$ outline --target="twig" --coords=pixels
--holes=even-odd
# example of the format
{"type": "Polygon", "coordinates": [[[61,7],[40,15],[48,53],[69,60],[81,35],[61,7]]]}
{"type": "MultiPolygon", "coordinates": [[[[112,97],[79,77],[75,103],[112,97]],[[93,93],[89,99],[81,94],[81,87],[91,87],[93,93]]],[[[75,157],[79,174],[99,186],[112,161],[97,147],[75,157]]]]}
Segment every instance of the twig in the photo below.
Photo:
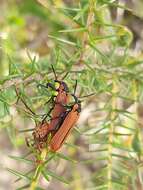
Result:
{"type": "MultiPolygon", "coordinates": [[[[107,175],[108,183],[108,190],[112,190],[112,169],[113,165],[112,167],[113,162],[112,157],[112,151],[113,147],[112,146],[113,142],[114,128],[115,123],[114,121],[116,117],[116,112],[114,111],[112,111],[110,116],[111,122],[111,124],[109,130],[109,136],[108,141],[109,139],[108,150],[108,171],[107,175]]],[[[115,95],[117,92],[118,91],[116,82],[116,78],[117,77],[113,76],[113,85],[112,92],[113,94],[111,104],[113,110],[116,109],[117,109],[117,100],[115,95]]]]}
{"type": "Polygon", "coordinates": [[[84,59],[84,57],[88,43],[88,34],[91,33],[92,29],[92,25],[94,22],[94,10],[95,0],[90,0],[89,5],[89,12],[87,17],[87,21],[86,25],[87,31],[84,32],[83,37],[82,43],[83,43],[82,47],[82,51],[81,52],[80,57],[77,63],[76,63],[77,65],[81,63],[84,59]]]}
{"type": "Polygon", "coordinates": [[[26,84],[33,81],[38,81],[42,80],[42,76],[39,74],[35,74],[37,75],[30,76],[24,79],[24,78],[17,77],[10,80],[5,81],[3,85],[0,85],[0,90],[3,90],[11,87],[12,86],[17,86],[21,84],[26,84]]]}
{"type": "Polygon", "coordinates": [[[48,149],[46,148],[44,148],[41,153],[41,158],[40,162],[37,167],[32,181],[30,186],[29,190],[35,190],[37,186],[39,179],[41,175],[41,172],[43,167],[43,163],[45,162],[47,154],[48,154],[48,149]]]}

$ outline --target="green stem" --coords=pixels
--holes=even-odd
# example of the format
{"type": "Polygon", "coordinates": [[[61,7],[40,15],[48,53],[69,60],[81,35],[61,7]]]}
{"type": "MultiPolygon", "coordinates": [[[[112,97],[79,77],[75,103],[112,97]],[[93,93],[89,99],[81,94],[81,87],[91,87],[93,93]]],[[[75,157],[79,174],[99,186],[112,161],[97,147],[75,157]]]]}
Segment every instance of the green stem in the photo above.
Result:
{"type": "MultiPolygon", "coordinates": [[[[109,136],[108,141],[109,139],[108,150],[108,171],[107,175],[108,185],[108,190],[112,190],[112,163],[113,165],[112,160],[112,148],[113,150],[112,146],[113,142],[114,124],[114,120],[116,116],[116,112],[114,111],[111,112],[110,119],[111,119],[111,123],[109,131],[109,136]]],[[[113,111],[114,110],[117,108],[117,104],[116,95],[118,89],[116,83],[116,79],[117,78],[113,77],[113,85],[112,92],[113,96],[111,101],[111,105],[113,111]]]]}
{"type": "Polygon", "coordinates": [[[86,24],[86,30],[83,34],[82,47],[82,49],[79,60],[78,60],[77,64],[79,64],[83,62],[85,54],[86,54],[86,49],[87,49],[89,33],[93,32],[92,31],[92,27],[94,22],[94,13],[96,2],[96,0],[89,0],[89,8],[86,24]]]}
{"type": "MultiPolygon", "coordinates": [[[[135,101],[134,106],[135,114],[134,112],[134,117],[135,121],[139,122],[137,121],[139,120],[138,115],[138,94],[139,96],[138,92],[139,94],[138,89],[138,82],[135,80],[134,79],[132,83],[133,89],[133,94],[132,92],[133,96],[133,97],[135,101]]],[[[140,146],[142,143],[142,135],[141,137],[142,131],[141,133],[140,126],[139,127],[138,123],[136,123],[137,127],[136,128],[139,140],[140,146]]],[[[139,161],[141,156],[139,152],[138,155],[139,161]]]]}
{"type": "Polygon", "coordinates": [[[41,172],[43,167],[43,163],[45,162],[47,154],[48,154],[48,148],[47,150],[46,148],[42,150],[41,155],[41,161],[38,165],[35,172],[33,179],[30,186],[29,190],[35,190],[39,181],[40,175],[41,177],[41,172]]]}
{"type": "MultiPolygon", "coordinates": [[[[138,117],[138,99],[139,95],[138,82],[135,80],[133,80],[132,84],[133,88],[132,95],[133,93],[133,97],[135,101],[134,105],[135,107],[134,111],[135,109],[134,117],[135,121],[137,121],[138,123],[139,118],[138,117]]],[[[136,128],[137,132],[136,130],[137,133],[140,146],[141,148],[142,146],[142,138],[141,134],[142,134],[139,124],[137,123],[136,122],[137,127],[136,128]]],[[[142,182],[140,181],[139,172],[140,167],[139,166],[136,168],[137,178],[136,183],[139,188],[142,189],[142,182]]],[[[137,154],[139,163],[140,162],[143,162],[141,161],[142,149],[140,153],[140,150],[137,154]]]]}

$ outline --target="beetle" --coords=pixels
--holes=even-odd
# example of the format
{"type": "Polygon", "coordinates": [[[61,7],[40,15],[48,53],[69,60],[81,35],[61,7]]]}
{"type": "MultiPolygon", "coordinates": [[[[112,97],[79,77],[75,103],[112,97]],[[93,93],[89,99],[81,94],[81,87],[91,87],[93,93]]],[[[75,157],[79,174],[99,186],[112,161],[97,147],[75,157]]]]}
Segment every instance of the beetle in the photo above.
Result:
{"type": "Polygon", "coordinates": [[[60,125],[63,119],[62,114],[63,116],[65,112],[66,114],[66,107],[63,105],[66,105],[68,102],[69,98],[68,94],[64,91],[64,85],[63,81],[62,84],[59,86],[58,93],[57,97],[55,98],[54,105],[51,116],[50,122],[48,124],[46,121],[47,114],[46,116],[39,125],[35,128],[33,133],[32,134],[34,138],[34,140],[36,147],[40,150],[42,149],[44,145],[47,140],[49,134],[50,132],[52,137],[56,132],[58,128],[57,126],[61,126],[60,125]]]}
{"type": "Polygon", "coordinates": [[[77,121],[79,116],[79,114],[81,111],[81,103],[75,95],[74,96],[76,89],[77,85],[77,81],[76,81],[74,90],[74,94],[70,94],[66,93],[67,91],[67,87],[64,82],[62,80],[59,87],[59,92],[55,100],[55,105],[52,114],[52,118],[50,123],[49,124],[49,128],[48,133],[50,133],[51,131],[52,137],[50,142],[50,146],[52,151],[56,151],[61,147],[69,133],[72,128],[77,121]],[[69,99],[69,95],[71,95],[74,97],[75,103],[71,106],[69,112],[67,109],[68,106],[67,105],[69,99]],[[67,97],[65,99],[65,101],[62,101],[63,97],[67,97]],[[66,90],[65,87],[65,85],[66,86],[66,90]],[[64,96],[63,94],[64,92],[64,96]],[[66,101],[66,105],[65,103],[66,101]]]}
{"type": "Polygon", "coordinates": [[[70,110],[66,112],[64,118],[63,117],[63,122],[57,131],[51,139],[49,146],[50,146],[50,150],[54,152],[55,152],[60,149],[68,136],[70,132],[76,123],[79,118],[79,117],[81,110],[81,103],[75,95],[71,95],[74,97],[75,101],[75,103],[71,106],[70,110]]]}
{"type": "Polygon", "coordinates": [[[46,146],[48,135],[49,128],[49,124],[46,122],[42,123],[39,123],[35,128],[32,134],[33,135],[35,148],[39,150],[40,151],[46,146]]]}
{"type": "MultiPolygon", "coordinates": [[[[50,133],[52,137],[56,132],[61,124],[63,120],[63,114],[64,116],[66,112],[66,108],[65,106],[69,101],[69,93],[68,95],[69,90],[67,85],[65,82],[58,80],[53,66],[52,65],[52,69],[54,73],[55,77],[54,83],[55,82],[59,83],[59,87],[57,88],[54,87],[51,83],[47,83],[47,85],[46,86],[42,85],[39,85],[47,88],[49,87],[58,92],[57,96],[56,96],[54,101],[53,99],[53,103],[54,105],[52,109],[50,109],[50,110],[42,120],[35,128],[32,134],[33,136],[34,142],[33,146],[40,151],[45,147],[47,142],[48,136],[50,133]],[[52,110],[50,122],[49,124],[46,120],[46,119],[48,115],[49,115],[52,110]]],[[[32,115],[36,115],[27,105],[21,97],[20,97],[22,101],[26,107],[32,114],[32,115]]]]}
{"type": "MultiPolygon", "coordinates": [[[[40,86],[43,86],[47,88],[49,88],[49,87],[58,92],[57,97],[56,95],[54,102],[53,100],[54,105],[53,107],[46,115],[42,120],[35,128],[32,134],[33,135],[34,143],[34,144],[38,150],[41,150],[46,142],[47,142],[48,134],[51,133],[51,135],[54,135],[58,129],[58,128],[61,124],[63,120],[63,114],[64,116],[66,112],[66,108],[65,105],[67,105],[69,101],[69,93],[68,95],[69,90],[67,84],[63,81],[57,80],[56,72],[55,71],[53,66],[52,64],[52,69],[55,76],[55,78],[54,82],[57,83],[55,82],[59,83],[59,87],[57,88],[54,87],[51,83],[47,83],[46,86],[42,85],[40,86]],[[51,116],[50,123],[47,123],[46,119],[49,114],[52,110],[51,116]]],[[[26,103],[18,93],[18,91],[16,88],[16,92],[18,96],[24,104],[27,109],[29,110],[32,115],[36,115],[26,103]]]]}
{"type": "MultiPolygon", "coordinates": [[[[54,101],[54,105],[51,115],[51,119],[49,125],[49,130],[53,130],[54,133],[54,130],[59,123],[60,125],[60,123],[62,119],[62,114],[63,116],[66,111],[66,105],[68,104],[69,100],[69,94],[68,94],[66,89],[65,91],[65,83],[63,82],[61,82],[59,87],[57,91],[58,91],[58,95],[56,97],[54,101]]],[[[67,87],[66,88],[67,90],[67,87]]]]}
{"type": "MultiPolygon", "coordinates": [[[[47,137],[49,129],[49,124],[45,121],[41,120],[43,121],[41,122],[37,125],[36,126],[33,131],[32,136],[33,134],[34,143],[30,144],[32,143],[29,143],[29,140],[32,140],[27,138],[26,139],[27,146],[35,146],[37,150],[38,149],[40,152],[41,150],[45,145],[45,144],[47,141],[47,137]]],[[[18,98],[17,103],[19,99],[20,99],[25,106],[29,111],[28,114],[32,114],[34,116],[38,116],[27,104],[24,99],[23,99],[19,93],[18,89],[15,86],[15,90],[18,98]]]]}
{"type": "Polygon", "coordinates": [[[50,109],[50,110],[43,119],[43,121],[44,123],[46,119],[50,112],[51,112],[51,118],[48,128],[48,133],[52,132],[50,133],[54,134],[55,133],[57,128],[56,126],[60,125],[60,123],[61,123],[63,119],[62,117],[66,111],[66,106],[69,102],[69,89],[67,85],[64,81],[57,80],[57,78],[55,70],[53,66],[52,64],[52,68],[55,78],[54,82],[57,83],[55,82],[59,83],[59,87],[57,88],[54,87],[51,83],[47,83],[46,86],[42,85],[43,86],[47,88],[49,88],[49,87],[58,92],[57,96],[53,97],[56,99],[52,101],[54,105],[52,109],[50,109]]]}

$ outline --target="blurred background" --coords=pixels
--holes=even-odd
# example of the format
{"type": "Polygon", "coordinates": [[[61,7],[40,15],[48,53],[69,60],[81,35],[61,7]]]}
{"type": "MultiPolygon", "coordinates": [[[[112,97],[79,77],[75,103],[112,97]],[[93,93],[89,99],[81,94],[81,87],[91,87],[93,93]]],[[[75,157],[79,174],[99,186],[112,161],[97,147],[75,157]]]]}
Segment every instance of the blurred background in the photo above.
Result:
{"type": "Polygon", "coordinates": [[[115,150],[115,159],[112,174],[114,179],[114,183],[111,189],[135,189],[139,190],[143,189],[142,156],[140,144],[138,145],[139,138],[142,138],[142,124],[143,108],[142,99],[143,95],[142,90],[142,83],[140,83],[138,96],[136,93],[138,88],[135,83],[133,92],[132,89],[134,82],[142,80],[143,46],[143,0],[138,0],[96,1],[96,11],[91,12],[95,1],[78,0],[0,0],[0,174],[0,190],[14,190],[26,184],[21,180],[15,183],[17,177],[8,172],[5,168],[10,168],[24,174],[30,170],[32,166],[19,160],[10,159],[9,155],[18,156],[25,156],[29,150],[25,142],[25,137],[31,136],[31,132],[27,132],[23,133],[18,131],[25,129],[30,129],[35,127],[34,119],[25,112],[26,109],[22,102],[16,103],[17,97],[14,88],[14,84],[19,87],[24,98],[28,105],[37,113],[47,112],[49,108],[44,104],[48,99],[52,93],[36,87],[39,82],[45,84],[47,81],[55,79],[51,69],[51,63],[55,67],[58,77],[62,78],[67,71],[70,74],[65,79],[72,91],[76,78],[78,81],[77,96],[83,96],[95,92],[97,96],[92,96],[82,99],[82,112],[76,128],[72,133],[61,151],[63,154],[58,156],[49,163],[48,169],[64,179],[58,179],[50,177],[49,183],[44,179],[40,180],[40,188],[52,190],[57,188],[60,190],[88,190],[103,189],[110,189],[110,183],[104,185],[107,175],[110,175],[109,168],[109,163],[111,152],[108,156],[110,146],[104,147],[108,140],[114,144],[114,148],[119,148],[120,144],[120,150],[115,150]],[[112,125],[113,118],[120,115],[120,118],[116,122],[117,129],[114,133],[115,143],[110,139],[108,130],[112,125]],[[71,182],[69,186],[60,181],[65,179],[71,182]],[[115,105],[112,95],[118,93],[115,105]],[[122,155],[124,160],[118,163],[117,158],[122,155]],[[111,113],[113,109],[120,109],[115,115],[111,113]],[[114,90],[114,85],[111,80],[116,81],[117,89],[114,90]],[[137,120],[139,130],[136,130],[136,125],[134,120],[137,120]],[[137,106],[133,99],[140,100],[137,106]],[[130,112],[134,119],[126,116],[130,112]],[[131,170],[131,176],[125,173],[131,170]],[[122,122],[125,127],[119,128],[122,122]],[[127,153],[123,153],[124,149],[128,149],[127,153]],[[124,172],[119,175],[118,170],[124,172]],[[61,158],[64,154],[68,157],[61,158]],[[132,79],[136,79],[131,84],[132,79]],[[141,165],[141,170],[137,167],[141,165]]]}

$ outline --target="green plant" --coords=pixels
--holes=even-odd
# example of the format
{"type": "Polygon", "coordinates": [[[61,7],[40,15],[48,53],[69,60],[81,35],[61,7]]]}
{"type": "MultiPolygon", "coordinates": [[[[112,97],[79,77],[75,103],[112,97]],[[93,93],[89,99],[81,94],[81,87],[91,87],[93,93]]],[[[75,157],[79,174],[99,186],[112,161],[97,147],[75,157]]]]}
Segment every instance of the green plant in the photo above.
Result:
{"type": "MultiPolygon", "coordinates": [[[[2,127],[7,129],[10,139],[14,145],[22,145],[25,139],[20,140],[18,132],[32,131],[25,124],[31,125],[31,119],[36,122],[40,121],[40,117],[31,116],[23,104],[16,104],[17,98],[15,91],[15,87],[19,88],[22,97],[33,111],[40,115],[42,113],[48,112],[49,108],[45,103],[51,96],[53,92],[37,88],[37,84],[44,83],[52,79],[51,64],[54,64],[56,70],[59,76],[63,76],[67,71],[70,74],[65,79],[68,84],[72,93],[75,78],[78,80],[78,96],[84,96],[94,92],[95,96],[85,98],[82,103],[83,111],[89,109],[90,113],[89,117],[82,121],[78,124],[83,128],[75,128],[74,135],[70,138],[71,142],[76,142],[79,146],[67,144],[66,148],[69,152],[65,154],[63,153],[51,153],[45,148],[40,155],[31,147],[30,153],[23,157],[9,156],[14,160],[29,164],[30,170],[24,174],[18,171],[7,169],[18,177],[17,181],[26,179],[26,185],[18,189],[30,188],[31,190],[44,188],[40,184],[40,175],[49,182],[52,177],[68,185],[71,180],[70,185],[65,187],[79,190],[106,189],[110,190],[119,189],[141,189],[143,185],[142,172],[143,151],[141,126],[139,122],[140,117],[138,109],[142,101],[142,79],[143,75],[141,70],[143,61],[142,57],[132,55],[131,46],[133,38],[132,32],[124,25],[114,23],[111,14],[112,9],[123,9],[132,15],[132,10],[114,0],[84,0],[79,3],[71,3],[70,6],[62,1],[55,1],[55,5],[53,1],[39,1],[41,4],[31,1],[27,2],[19,7],[17,14],[26,14],[30,10],[34,15],[38,15],[45,25],[49,24],[48,43],[52,43],[52,48],[48,49],[49,53],[37,61],[37,57],[27,51],[28,61],[19,58],[16,52],[13,56],[8,52],[9,56],[4,56],[8,63],[8,75],[1,77],[0,82],[0,99],[1,119],[2,127]],[[60,159],[68,161],[72,169],[68,170],[68,180],[57,175],[55,166],[60,159]],[[11,107],[16,107],[19,117],[24,121],[19,131],[16,127],[14,119],[10,118],[11,114],[11,107]],[[90,178],[78,171],[78,167],[92,167],[88,174],[90,178]],[[43,161],[36,165],[33,156],[43,161]],[[88,149],[83,143],[79,144],[80,139],[87,143],[88,149]],[[80,154],[78,161],[76,159],[76,154],[80,154]],[[86,155],[83,154],[82,147],[86,155]],[[8,118],[8,122],[4,121],[8,118]]],[[[15,23],[22,23],[20,27],[24,27],[24,23],[16,20],[15,23]]],[[[2,46],[5,52],[7,49],[4,42],[2,46]]],[[[11,25],[15,19],[8,19],[11,25]]],[[[12,50],[17,47],[11,47],[12,50]]]]}

